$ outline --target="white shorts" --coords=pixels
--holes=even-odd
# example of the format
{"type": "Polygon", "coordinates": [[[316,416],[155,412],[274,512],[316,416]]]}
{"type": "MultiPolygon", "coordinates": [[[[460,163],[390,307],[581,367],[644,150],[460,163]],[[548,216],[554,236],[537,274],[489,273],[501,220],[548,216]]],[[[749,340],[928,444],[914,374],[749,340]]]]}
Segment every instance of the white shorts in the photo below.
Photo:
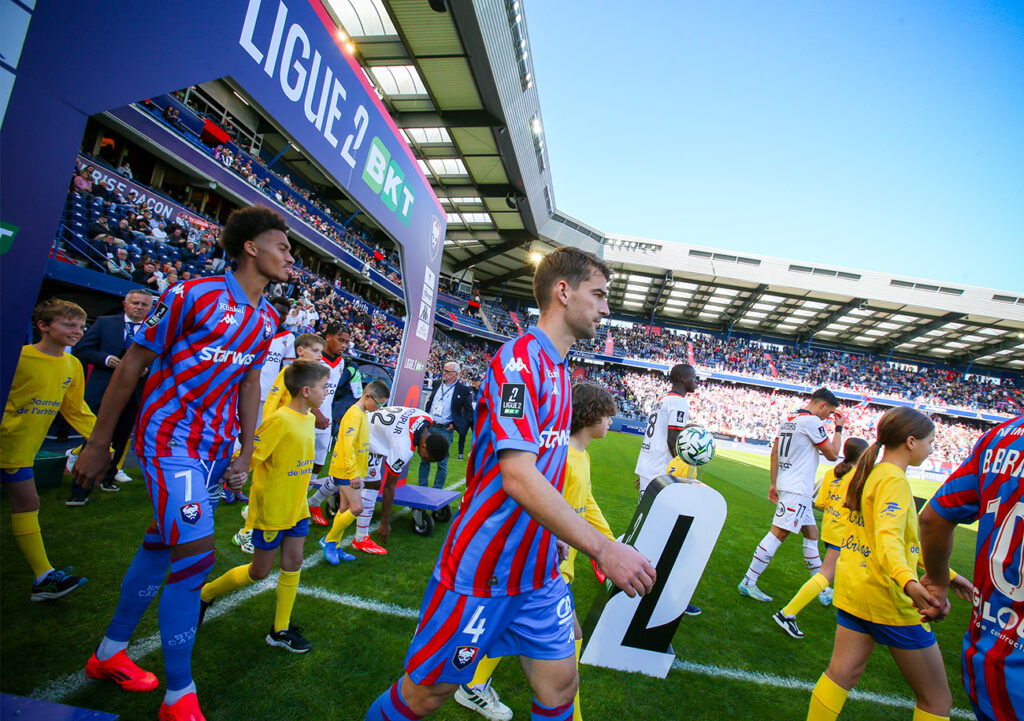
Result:
{"type": "Polygon", "coordinates": [[[326,429],[315,429],[315,447],[314,464],[319,465],[323,465],[326,461],[327,455],[331,442],[331,428],[326,429]]]}
{"type": "Polygon", "coordinates": [[[639,496],[642,496],[645,491],[647,487],[653,479],[638,476],[638,488],[639,496]]]}
{"type": "Polygon", "coordinates": [[[813,512],[813,502],[811,497],[793,492],[780,491],[778,503],[772,525],[789,532],[798,532],[805,526],[814,526],[816,523],[813,512]]]}

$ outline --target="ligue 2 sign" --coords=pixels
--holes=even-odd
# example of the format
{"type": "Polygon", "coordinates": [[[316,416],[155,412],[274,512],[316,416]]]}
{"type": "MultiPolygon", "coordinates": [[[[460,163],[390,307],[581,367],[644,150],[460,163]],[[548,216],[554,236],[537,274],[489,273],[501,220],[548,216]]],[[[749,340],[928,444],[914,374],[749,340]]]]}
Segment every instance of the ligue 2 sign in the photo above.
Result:
{"type": "Polygon", "coordinates": [[[650,483],[622,540],[650,558],[656,567],[657,578],[651,593],[631,598],[607,581],[609,591],[596,599],[582,627],[584,642],[581,657],[582,663],[665,678],[675,658],[671,642],[714,548],[726,518],[726,501],[717,491],[699,482],[662,475],[650,483]]]}

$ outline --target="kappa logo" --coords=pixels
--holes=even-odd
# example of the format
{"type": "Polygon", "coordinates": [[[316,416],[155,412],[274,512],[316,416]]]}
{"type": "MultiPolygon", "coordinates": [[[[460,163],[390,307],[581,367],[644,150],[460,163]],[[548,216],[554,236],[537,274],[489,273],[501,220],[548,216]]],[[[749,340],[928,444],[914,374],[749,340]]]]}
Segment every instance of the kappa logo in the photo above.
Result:
{"type": "Polygon", "coordinates": [[[68,388],[71,382],[71,377],[69,376],[63,381],[62,386],[62,388],[68,388]]]}
{"type": "Polygon", "coordinates": [[[228,325],[238,325],[235,315],[227,311],[219,322],[228,325]]]}
{"type": "Polygon", "coordinates": [[[469,666],[475,659],[480,648],[473,646],[458,646],[452,659],[453,666],[458,670],[463,670],[469,666]]]}
{"type": "Polygon", "coordinates": [[[185,291],[184,285],[179,283],[170,289],[171,295],[175,295],[180,297],[184,295],[185,291]]]}
{"type": "Polygon", "coordinates": [[[505,372],[529,373],[529,368],[523,360],[517,357],[515,357],[507,363],[504,368],[505,372]]]}
{"type": "Polygon", "coordinates": [[[180,517],[183,522],[193,526],[201,519],[202,514],[201,505],[197,502],[191,502],[180,507],[179,512],[180,517]]]}
{"type": "Polygon", "coordinates": [[[892,502],[888,502],[885,507],[881,510],[880,515],[886,517],[892,518],[897,516],[897,514],[901,511],[901,507],[898,503],[892,502]]]}

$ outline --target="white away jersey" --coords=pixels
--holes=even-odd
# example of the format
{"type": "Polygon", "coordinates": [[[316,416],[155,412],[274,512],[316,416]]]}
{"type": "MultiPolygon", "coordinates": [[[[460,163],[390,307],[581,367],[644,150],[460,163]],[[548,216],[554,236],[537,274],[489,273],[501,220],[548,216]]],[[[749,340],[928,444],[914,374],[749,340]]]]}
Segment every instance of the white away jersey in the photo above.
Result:
{"type": "Polygon", "coordinates": [[[319,409],[327,419],[332,419],[332,406],[341,376],[344,370],[344,356],[340,355],[332,361],[323,356],[320,362],[328,368],[329,372],[325,398],[319,409]]]}
{"type": "Polygon", "coordinates": [[[781,424],[776,440],[778,445],[778,459],[777,490],[796,493],[812,497],[818,463],[818,447],[826,443],[829,439],[821,419],[803,408],[785,418],[781,424]]]}
{"type": "Polygon", "coordinates": [[[426,424],[432,424],[432,417],[421,409],[399,406],[391,406],[378,409],[369,415],[369,469],[367,481],[381,481],[385,464],[392,473],[400,476],[405,470],[415,451],[413,440],[415,433],[426,424]]]}
{"type": "Polygon", "coordinates": [[[667,439],[669,430],[680,430],[688,423],[689,413],[689,402],[681,395],[671,392],[654,403],[648,418],[648,424],[634,472],[641,478],[652,479],[664,474],[674,455],[668,448],[667,439]]]}
{"type": "Polygon", "coordinates": [[[261,406],[268,396],[285,360],[294,360],[294,346],[295,336],[291,332],[282,329],[275,334],[271,342],[269,352],[260,372],[261,406]]]}

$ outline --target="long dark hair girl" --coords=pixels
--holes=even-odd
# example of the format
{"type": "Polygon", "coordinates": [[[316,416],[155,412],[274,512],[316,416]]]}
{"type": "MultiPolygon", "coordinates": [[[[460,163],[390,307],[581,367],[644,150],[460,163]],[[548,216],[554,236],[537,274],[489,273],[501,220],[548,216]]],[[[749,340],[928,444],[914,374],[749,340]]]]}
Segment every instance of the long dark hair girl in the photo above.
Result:
{"type": "Polygon", "coordinates": [[[855,466],[862,455],[869,445],[867,441],[861,438],[851,437],[846,440],[843,447],[843,459],[833,468],[834,474],[836,479],[842,478],[855,466]]]}
{"type": "Polygon", "coordinates": [[[845,504],[846,508],[857,512],[861,511],[861,497],[866,480],[877,462],[879,452],[882,447],[891,448],[900,446],[910,437],[923,439],[934,433],[934,423],[924,414],[908,407],[894,407],[884,413],[878,424],[875,442],[869,446],[859,458],[854,476],[849,484],[845,504]]]}

